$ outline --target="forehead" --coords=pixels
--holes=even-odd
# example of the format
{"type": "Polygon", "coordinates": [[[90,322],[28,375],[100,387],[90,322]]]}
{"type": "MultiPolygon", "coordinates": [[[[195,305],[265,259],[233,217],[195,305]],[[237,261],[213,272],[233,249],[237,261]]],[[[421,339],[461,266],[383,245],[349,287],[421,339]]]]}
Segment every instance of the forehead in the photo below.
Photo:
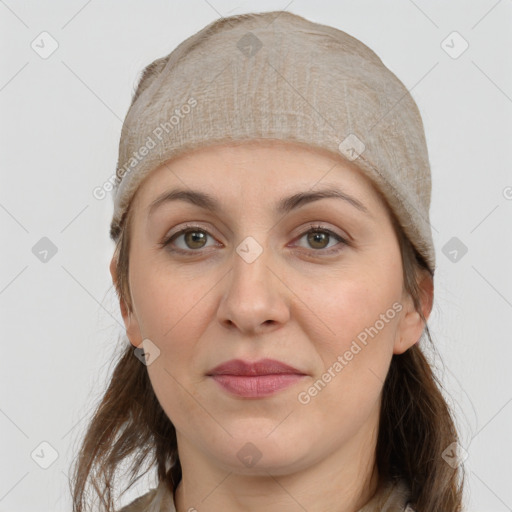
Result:
{"type": "Polygon", "coordinates": [[[187,152],[166,162],[149,173],[138,187],[132,206],[137,211],[147,213],[152,202],[165,191],[175,188],[200,190],[219,198],[230,204],[242,204],[253,199],[259,204],[264,203],[274,204],[281,197],[299,192],[314,191],[327,185],[331,188],[337,188],[359,198],[363,202],[375,205],[385,206],[383,198],[370,179],[352,162],[327,150],[291,141],[267,140],[253,140],[211,145],[187,152]]]}

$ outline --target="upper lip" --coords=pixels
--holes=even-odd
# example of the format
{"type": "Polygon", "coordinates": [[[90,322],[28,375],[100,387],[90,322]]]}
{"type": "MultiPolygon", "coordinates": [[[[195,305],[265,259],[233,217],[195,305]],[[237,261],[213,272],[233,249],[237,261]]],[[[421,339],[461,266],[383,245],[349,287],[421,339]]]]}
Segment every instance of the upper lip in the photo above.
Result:
{"type": "Polygon", "coordinates": [[[223,363],[210,370],[207,375],[226,375],[249,376],[253,376],[279,374],[296,374],[305,375],[301,371],[277,360],[269,359],[262,359],[258,361],[251,362],[238,359],[234,359],[223,363]]]}

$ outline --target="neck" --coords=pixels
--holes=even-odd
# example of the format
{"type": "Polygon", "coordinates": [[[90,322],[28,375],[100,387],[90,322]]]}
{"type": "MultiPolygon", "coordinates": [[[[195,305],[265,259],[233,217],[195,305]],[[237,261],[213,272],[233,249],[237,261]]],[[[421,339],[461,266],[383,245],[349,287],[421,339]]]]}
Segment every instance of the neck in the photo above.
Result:
{"type": "Polygon", "coordinates": [[[375,461],[376,440],[374,436],[361,435],[359,442],[340,450],[334,450],[330,457],[299,471],[274,476],[270,471],[262,475],[245,475],[217,467],[195,457],[182,457],[182,450],[187,454],[189,446],[179,451],[182,467],[182,479],[175,492],[175,505],[177,512],[185,512],[207,510],[211,512],[254,512],[262,510],[269,512],[295,512],[301,509],[310,512],[357,512],[373,498],[381,484],[375,461]]]}

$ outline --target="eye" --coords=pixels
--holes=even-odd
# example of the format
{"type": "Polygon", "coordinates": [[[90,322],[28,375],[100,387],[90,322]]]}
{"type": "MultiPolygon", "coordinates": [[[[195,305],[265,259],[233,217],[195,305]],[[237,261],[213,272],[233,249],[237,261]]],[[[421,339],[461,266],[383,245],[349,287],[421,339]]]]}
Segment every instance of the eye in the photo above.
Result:
{"type": "Polygon", "coordinates": [[[299,237],[299,240],[306,238],[306,243],[315,250],[314,252],[322,251],[328,254],[339,252],[342,248],[344,246],[349,244],[347,240],[339,235],[321,225],[314,225],[299,237]],[[329,247],[329,243],[334,239],[339,242],[333,246],[340,245],[340,248],[325,250],[329,247]]]}
{"type": "MultiPolygon", "coordinates": [[[[205,230],[199,226],[193,225],[188,225],[179,231],[166,238],[160,245],[163,247],[167,247],[169,251],[178,253],[187,254],[194,252],[198,252],[207,246],[207,239],[212,236],[205,230]],[[182,238],[180,245],[176,243],[182,238]]],[[[325,254],[330,254],[339,252],[345,246],[350,243],[344,238],[321,225],[314,225],[300,235],[299,240],[306,238],[306,243],[313,248],[313,252],[321,252],[325,254]],[[341,247],[328,250],[330,241],[337,241],[334,246],[340,245],[341,247]]]]}
{"type": "Polygon", "coordinates": [[[207,247],[206,242],[210,234],[201,227],[192,225],[187,225],[186,227],[174,234],[164,240],[161,245],[166,246],[173,252],[188,253],[202,249],[207,247]],[[175,247],[171,247],[172,244],[177,245],[176,241],[183,237],[183,241],[180,246],[175,247]]]}

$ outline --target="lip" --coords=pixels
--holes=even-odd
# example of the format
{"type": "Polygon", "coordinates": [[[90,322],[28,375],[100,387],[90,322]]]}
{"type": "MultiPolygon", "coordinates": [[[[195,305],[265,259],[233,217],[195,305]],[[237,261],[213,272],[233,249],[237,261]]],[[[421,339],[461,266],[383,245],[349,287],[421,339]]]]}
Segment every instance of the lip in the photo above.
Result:
{"type": "Polygon", "coordinates": [[[264,359],[253,362],[245,361],[238,359],[225,362],[211,370],[207,375],[220,385],[224,390],[234,395],[246,398],[259,398],[272,395],[294,384],[303,378],[305,374],[297,369],[279,361],[271,359],[264,359]]]}
{"type": "Polygon", "coordinates": [[[304,375],[304,373],[293,367],[274,359],[260,359],[262,360],[252,362],[239,359],[234,359],[221,364],[216,367],[209,372],[208,375],[225,375],[248,376],[258,376],[282,374],[297,374],[304,375]]]}

